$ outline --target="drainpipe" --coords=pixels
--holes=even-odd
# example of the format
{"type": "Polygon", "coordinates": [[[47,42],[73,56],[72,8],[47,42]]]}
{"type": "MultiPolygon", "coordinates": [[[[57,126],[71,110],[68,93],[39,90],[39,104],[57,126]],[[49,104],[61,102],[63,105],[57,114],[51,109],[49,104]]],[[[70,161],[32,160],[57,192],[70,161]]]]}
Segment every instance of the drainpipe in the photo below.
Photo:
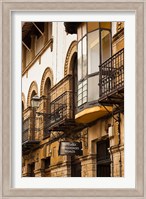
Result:
{"type": "MultiPolygon", "coordinates": [[[[110,154],[111,154],[111,171],[112,173],[111,175],[113,178],[114,174],[114,167],[113,156],[112,147],[111,145],[108,149],[110,154]]],[[[112,113],[112,122],[110,126],[108,127],[112,126],[113,129],[114,123],[114,118],[112,113]]],[[[110,137],[108,138],[110,139],[110,137]]],[[[112,141],[110,141],[110,142],[111,142],[112,141]]]]}
{"type": "Polygon", "coordinates": [[[118,147],[120,155],[119,165],[120,177],[122,177],[122,169],[121,156],[121,152],[119,148],[121,143],[120,137],[121,133],[120,128],[120,120],[121,122],[120,117],[120,113],[118,113],[118,147]]]}

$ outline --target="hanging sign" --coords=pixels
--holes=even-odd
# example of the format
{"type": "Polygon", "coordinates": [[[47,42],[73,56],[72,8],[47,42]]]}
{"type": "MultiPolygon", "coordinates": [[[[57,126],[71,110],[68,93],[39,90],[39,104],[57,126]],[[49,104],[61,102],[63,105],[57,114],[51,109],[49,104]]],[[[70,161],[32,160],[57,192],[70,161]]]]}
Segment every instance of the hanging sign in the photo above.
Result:
{"type": "Polygon", "coordinates": [[[82,142],[73,142],[61,141],[59,147],[59,155],[82,155],[82,142]]]}

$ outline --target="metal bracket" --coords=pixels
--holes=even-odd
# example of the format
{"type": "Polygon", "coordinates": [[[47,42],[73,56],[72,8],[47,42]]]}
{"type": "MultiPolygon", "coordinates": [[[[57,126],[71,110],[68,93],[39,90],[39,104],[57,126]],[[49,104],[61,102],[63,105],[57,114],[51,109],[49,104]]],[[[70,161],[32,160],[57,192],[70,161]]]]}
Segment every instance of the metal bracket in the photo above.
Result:
{"type": "Polygon", "coordinates": [[[118,121],[118,119],[114,117],[113,112],[112,110],[112,115],[111,113],[106,107],[106,105],[105,107],[102,103],[102,105],[109,114],[111,114],[113,118],[114,118],[117,123],[118,121]]]}

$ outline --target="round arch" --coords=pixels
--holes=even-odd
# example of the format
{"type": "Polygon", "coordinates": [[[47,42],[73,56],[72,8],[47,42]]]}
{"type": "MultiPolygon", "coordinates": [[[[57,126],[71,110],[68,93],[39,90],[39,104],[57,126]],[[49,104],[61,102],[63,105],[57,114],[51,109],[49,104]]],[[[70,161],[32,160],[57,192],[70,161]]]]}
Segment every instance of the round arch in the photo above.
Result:
{"type": "Polygon", "coordinates": [[[33,94],[38,94],[38,87],[36,82],[34,81],[33,81],[30,86],[28,93],[27,100],[27,107],[31,106],[31,100],[32,94],[35,95],[33,94]]]}
{"type": "Polygon", "coordinates": [[[23,107],[24,111],[26,108],[26,101],[24,93],[22,91],[22,98],[21,96],[23,107]]]}
{"type": "Polygon", "coordinates": [[[72,68],[70,62],[71,64],[72,57],[77,51],[77,41],[73,41],[70,46],[67,52],[66,59],[65,58],[64,72],[64,76],[69,75],[67,74],[72,74],[72,68]]]}
{"type": "Polygon", "coordinates": [[[44,96],[45,94],[45,84],[48,79],[50,80],[50,84],[52,88],[53,84],[53,74],[52,70],[48,67],[47,67],[44,72],[42,77],[40,89],[40,96],[44,96]]]}

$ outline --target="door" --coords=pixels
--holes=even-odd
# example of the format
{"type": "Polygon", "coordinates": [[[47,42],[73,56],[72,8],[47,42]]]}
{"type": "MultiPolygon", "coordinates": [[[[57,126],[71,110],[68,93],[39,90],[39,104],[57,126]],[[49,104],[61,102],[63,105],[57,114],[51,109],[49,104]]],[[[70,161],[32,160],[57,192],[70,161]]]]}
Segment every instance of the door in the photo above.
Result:
{"type": "Polygon", "coordinates": [[[72,158],[71,163],[71,177],[81,177],[81,162],[78,160],[74,160],[73,156],[72,158]]]}
{"type": "Polygon", "coordinates": [[[30,173],[29,176],[31,177],[35,177],[35,172],[34,174],[35,167],[35,163],[33,163],[29,165],[29,169],[30,173]]]}
{"type": "Polygon", "coordinates": [[[104,140],[97,142],[97,177],[110,177],[110,155],[108,151],[109,145],[109,139],[105,139],[107,140],[104,140]]]}

